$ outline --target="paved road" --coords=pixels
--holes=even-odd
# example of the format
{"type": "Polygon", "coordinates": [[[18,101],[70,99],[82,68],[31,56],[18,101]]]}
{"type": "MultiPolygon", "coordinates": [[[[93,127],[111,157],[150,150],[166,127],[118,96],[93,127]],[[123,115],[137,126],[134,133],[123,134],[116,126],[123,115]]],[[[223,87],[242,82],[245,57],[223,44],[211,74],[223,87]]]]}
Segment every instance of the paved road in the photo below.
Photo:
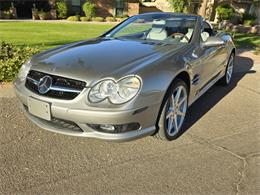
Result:
{"type": "Polygon", "coordinates": [[[0,98],[0,194],[91,194],[186,194],[256,194],[260,192],[260,62],[259,58],[254,61],[247,57],[242,57],[249,53],[244,52],[236,60],[240,63],[236,66],[234,80],[231,86],[227,88],[215,86],[191,107],[185,126],[186,131],[178,140],[171,142],[164,142],[149,137],[136,141],[124,143],[110,143],[91,139],[77,138],[56,134],[42,130],[29,122],[17,108],[17,99],[11,96],[0,98]]]}

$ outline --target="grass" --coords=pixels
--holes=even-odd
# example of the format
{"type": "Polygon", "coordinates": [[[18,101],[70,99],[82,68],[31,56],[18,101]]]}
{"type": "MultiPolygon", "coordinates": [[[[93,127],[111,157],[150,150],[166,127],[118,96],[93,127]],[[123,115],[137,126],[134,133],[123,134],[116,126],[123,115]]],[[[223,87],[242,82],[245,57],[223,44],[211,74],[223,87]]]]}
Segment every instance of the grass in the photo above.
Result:
{"type": "MultiPolygon", "coordinates": [[[[113,24],[106,24],[102,23],[98,24],[88,23],[90,24],[82,23],[63,23],[23,22],[0,22],[0,41],[4,41],[18,45],[26,45],[39,47],[40,50],[44,50],[58,46],[75,41],[87,39],[95,37],[101,34],[112,27],[113,27],[113,24]]],[[[236,33],[234,37],[235,37],[235,43],[237,47],[255,48],[260,46],[260,36],[252,34],[242,34],[236,33]]]]}
{"type": "Polygon", "coordinates": [[[256,48],[260,47],[260,36],[255,34],[245,34],[238,33],[234,34],[235,43],[237,47],[244,48],[256,48]]]}
{"type": "Polygon", "coordinates": [[[105,23],[97,24],[75,23],[53,23],[19,22],[0,22],[0,42],[3,41],[17,45],[26,45],[35,47],[39,47],[40,50],[44,50],[66,44],[72,42],[92,38],[102,34],[104,32],[113,27],[113,24],[103,24],[105,23]]]}

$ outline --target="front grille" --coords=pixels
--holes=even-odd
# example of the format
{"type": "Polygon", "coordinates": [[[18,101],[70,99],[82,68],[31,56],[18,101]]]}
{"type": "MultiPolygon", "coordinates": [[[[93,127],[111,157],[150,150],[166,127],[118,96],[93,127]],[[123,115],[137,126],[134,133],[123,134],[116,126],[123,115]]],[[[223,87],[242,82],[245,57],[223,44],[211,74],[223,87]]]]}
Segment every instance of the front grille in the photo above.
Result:
{"type": "Polygon", "coordinates": [[[73,99],[83,90],[86,85],[86,83],[85,82],[76,80],[48,74],[37,71],[31,70],[28,74],[26,79],[26,83],[25,84],[26,88],[39,95],[45,96],[53,98],[68,100],[72,100],[73,99]],[[41,94],[38,90],[38,81],[45,76],[50,76],[52,79],[52,85],[50,89],[47,93],[43,94],[41,94]]]}

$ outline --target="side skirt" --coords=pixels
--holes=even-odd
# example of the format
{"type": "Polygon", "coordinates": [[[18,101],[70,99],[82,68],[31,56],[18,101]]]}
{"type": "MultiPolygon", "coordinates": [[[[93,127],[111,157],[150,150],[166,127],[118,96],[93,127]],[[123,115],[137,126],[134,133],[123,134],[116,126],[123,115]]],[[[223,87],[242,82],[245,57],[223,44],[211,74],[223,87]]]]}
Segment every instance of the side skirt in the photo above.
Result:
{"type": "Polygon", "coordinates": [[[208,90],[220,79],[225,75],[224,73],[226,72],[222,70],[221,72],[220,72],[210,80],[210,82],[196,92],[196,96],[191,100],[190,98],[189,103],[188,107],[189,106],[190,106],[198,99],[208,90]]]}

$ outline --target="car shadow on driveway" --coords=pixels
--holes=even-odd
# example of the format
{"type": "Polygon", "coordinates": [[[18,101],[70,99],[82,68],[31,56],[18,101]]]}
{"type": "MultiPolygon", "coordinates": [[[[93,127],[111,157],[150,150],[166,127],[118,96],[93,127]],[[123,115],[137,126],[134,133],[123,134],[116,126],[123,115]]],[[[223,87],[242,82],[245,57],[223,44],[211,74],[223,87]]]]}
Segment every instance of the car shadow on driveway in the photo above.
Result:
{"type": "Polygon", "coordinates": [[[220,101],[230,92],[235,88],[240,80],[246,75],[255,73],[256,71],[250,69],[254,66],[254,61],[250,58],[246,57],[236,56],[236,59],[234,67],[233,78],[231,82],[228,86],[223,86],[216,84],[212,87],[203,95],[195,102],[193,104],[189,109],[186,116],[185,121],[183,125],[183,129],[182,134],[184,133],[195,123],[220,101]]]}

